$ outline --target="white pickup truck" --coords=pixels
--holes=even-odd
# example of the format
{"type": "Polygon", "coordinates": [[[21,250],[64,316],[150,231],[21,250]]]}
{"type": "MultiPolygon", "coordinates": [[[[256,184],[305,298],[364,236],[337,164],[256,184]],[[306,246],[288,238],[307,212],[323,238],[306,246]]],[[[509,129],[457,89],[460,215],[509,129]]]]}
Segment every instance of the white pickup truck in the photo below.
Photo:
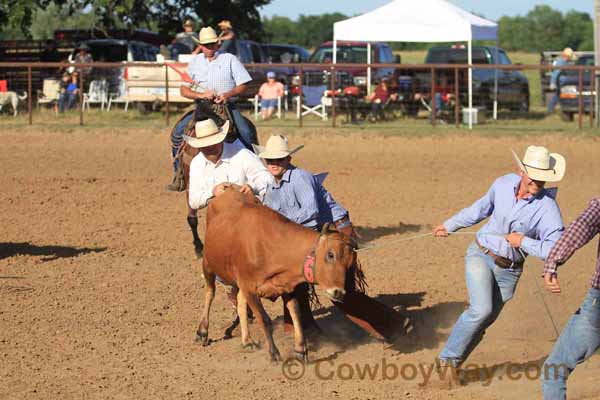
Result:
{"type": "Polygon", "coordinates": [[[181,74],[187,74],[187,61],[182,55],[183,61],[148,62],[139,64],[148,64],[148,67],[142,66],[128,67],[124,76],[127,83],[127,96],[130,102],[149,102],[153,103],[158,102],[166,102],[167,73],[165,67],[168,72],[169,103],[190,103],[193,101],[180,95],[180,86],[186,83],[181,74]]]}

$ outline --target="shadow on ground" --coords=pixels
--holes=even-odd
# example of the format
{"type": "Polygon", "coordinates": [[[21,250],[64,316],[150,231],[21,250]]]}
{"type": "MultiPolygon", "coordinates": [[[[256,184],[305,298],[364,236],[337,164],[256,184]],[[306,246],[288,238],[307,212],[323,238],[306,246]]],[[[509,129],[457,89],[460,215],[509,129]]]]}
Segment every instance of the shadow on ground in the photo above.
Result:
{"type": "Polygon", "coordinates": [[[427,225],[411,224],[405,224],[401,222],[397,225],[390,226],[368,227],[356,227],[359,237],[359,242],[364,243],[369,242],[382,237],[395,234],[400,234],[412,232],[420,232],[421,230],[429,228],[427,225]]]}
{"type": "Polygon", "coordinates": [[[0,243],[0,260],[6,258],[21,255],[42,256],[42,261],[52,261],[61,258],[66,258],[75,257],[83,254],[103,252],[107,248],[81,248],[66,246],[55,246],[57,245],[40,246],[27,242],[21,242],[17,243],[0,243]]]}

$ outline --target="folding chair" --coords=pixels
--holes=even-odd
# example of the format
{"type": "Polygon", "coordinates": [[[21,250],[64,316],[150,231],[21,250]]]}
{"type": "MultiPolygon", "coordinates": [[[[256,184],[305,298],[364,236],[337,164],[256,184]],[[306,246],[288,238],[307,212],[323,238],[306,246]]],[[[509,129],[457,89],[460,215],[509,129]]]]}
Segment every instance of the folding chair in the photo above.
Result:
{"type": "Polygon", "coordinates": [[[107,109],[106,111],[110,111],[111,107],[113,103],[125,103],[124,110],[126,113],[128,110],[129,101],[127,83],[125,79],[121,79],[119,83],[118,93],[113,93],[109,94],[107,109]]]}
{"type": "Polygon", "coordinates": [[[57,79],[44,79],[43,84],[42,91],[38,91],[38,97],[37,101],[38,107],[44,104],[57,105],[60,95],[60,81],[57,79]]]}
{"type": "MultiPolygon", "coordinates": [[[[259,96],[255,94],[255,97],[251,99],[248,100],[253,103],[254,107],[254,118],[256,122],[258,120],[259,112],[259,108],[263,108],[260,104],[259,96]]],[[[281,119],[281,110],[282,100],[281,96],[277,98],[277,110],[276,114],[277,118],[281,119]]],[[[286,109],[287,111],[287,106],[286,109]]]]}
{"type": "Polygon", "coordinates": [[[301,101],[300,96],[296,97],[297,118],[299,119],[301,115],[304,116],[309,114],[313,114],[319,117],[324,121],[327,120],[327,114],[326,107],[331,105],[332,99],[324,95],[328,86],[323,85],[319,86],[302,86],[302,90],[304,97],[304,101],[300,107],[301,101]]]}
{"type": "Polygon", "coordinates": [[[84,111],[87,105],[88,112],[90,109],[90,103],[101,103],[101,110],[104,110],[104,106],[108,101],[108,85],[107,80],[103,79],[101,80],[95,80],[91,81],[89,86],[88,93],[83,93],[83,102],[82,107],[84,111]]]}

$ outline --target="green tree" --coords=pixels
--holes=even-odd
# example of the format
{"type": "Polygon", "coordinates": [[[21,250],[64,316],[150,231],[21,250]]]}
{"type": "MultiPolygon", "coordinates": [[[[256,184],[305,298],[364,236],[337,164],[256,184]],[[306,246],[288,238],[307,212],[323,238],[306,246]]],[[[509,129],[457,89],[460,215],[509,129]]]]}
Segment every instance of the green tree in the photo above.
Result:
{"type": "Polygon", "coordinates": [[[31,26],[36,9],[46,10],[52,3],[67,10],[68,18],[87,9],[93,15],[96,27],[106,29],[116,28],[120,27],[158,29],[160,33],[166,36],[172,36],[181,29],[181,25],[184,17],[189,16],[195,17],[201,24],[214,26],[222,19],[230,20],[239,36],[259,40],[263,38],[263,28],[258,8],[268,4],[272,0],[181,0],[176,2],[160,0],[44,0],[1,0],[0,5],[0,25],[5,29],[19,29],[24,37],[32,37],[31,26]]]}

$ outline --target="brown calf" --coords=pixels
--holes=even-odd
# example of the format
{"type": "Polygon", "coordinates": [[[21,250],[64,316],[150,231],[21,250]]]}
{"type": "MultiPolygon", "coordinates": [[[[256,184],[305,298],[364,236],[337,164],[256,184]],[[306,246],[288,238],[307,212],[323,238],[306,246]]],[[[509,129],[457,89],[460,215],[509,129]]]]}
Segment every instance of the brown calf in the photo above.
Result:
{"type": "Polygon", "coordinates": [[[198,338],[204,345],[208,344],[208,332],[210,307],[215,294],[215,279],[217,274],[225,283],[238,286],[238,314],[240,319],[243,348],[252,348],[256,346],[248,333],[247,305],[252,310],[265,336],[271,361],[275,362],[282,359],[273,340],[269,319],[261,303],[260,297],[272,299],[281,296],[292,317],[295,336],[294,350],[298,358],[307,359],[306,347],[301,325],[298,303],[292,294],[298,284],[308,281],[322,286],[327,296],[336,301],[342,301],[345,293],[344,289],[347,272],[356,262],[355,243],[352,239],[334,230],[329,232],[327,225],[320,233],[294,223],[262,204],[251,195],[242,194],[231,188],[209,203],[207,214],[207,227],[203,260],[203,272],[206,283],[205,308],[197,333],[198,338]]]}

